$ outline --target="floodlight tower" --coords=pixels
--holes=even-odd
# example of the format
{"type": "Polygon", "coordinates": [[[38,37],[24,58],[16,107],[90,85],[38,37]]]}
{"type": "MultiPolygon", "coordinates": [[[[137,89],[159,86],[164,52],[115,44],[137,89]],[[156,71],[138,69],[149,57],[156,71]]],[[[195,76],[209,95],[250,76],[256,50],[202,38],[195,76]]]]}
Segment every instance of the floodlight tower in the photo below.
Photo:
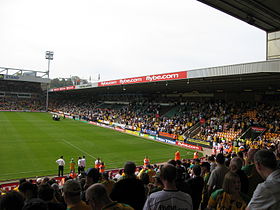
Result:
{"type": "MultiPolygon", "coordinates": [[[[50,65],[50,61],[54,59],[53,58],[54,52],[52,51],[46,51],[45,56],[45,57],[48,61],[48,66],[47,77],[49,78],[50,65]]],[[[48,92],[49,84],[47,84],[47,88],[46,103],[46,111],[48,111],[48,103],[49,97],[48,92]]]]}

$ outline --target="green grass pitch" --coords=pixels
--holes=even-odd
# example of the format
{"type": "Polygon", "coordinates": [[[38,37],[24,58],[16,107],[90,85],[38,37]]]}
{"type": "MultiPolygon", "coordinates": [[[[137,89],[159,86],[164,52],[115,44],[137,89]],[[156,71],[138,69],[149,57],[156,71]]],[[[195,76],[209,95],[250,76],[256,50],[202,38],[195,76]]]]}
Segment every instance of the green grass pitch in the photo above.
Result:
{"type": "Polygon", "coordinates": [[[148,155],[152,163],[161,163],[173,158],[175,151],[180,150],[182,158],[192,158],[193,151],[126,134],[109,129],[99,127],[77,121],[66,119],[59,121],[53,121],[50,114],[44,113],[0,112],[0,143],[1,147],[0,158],[0,181],[22,178],[51,175],[57,175],[57,167],[56,160],[63,154],[66,164],[65,169],[65,173],[69,173],[69,162],[72,157],[77,161],[79,156],[85,155],[87,163],[86,168],[93,167],[94,163],[96,157],[100,157],[105,163],[106,169],[119,168],[128,160],[133,161],[138,165],[142,165],[144,156],[148,155]]]}

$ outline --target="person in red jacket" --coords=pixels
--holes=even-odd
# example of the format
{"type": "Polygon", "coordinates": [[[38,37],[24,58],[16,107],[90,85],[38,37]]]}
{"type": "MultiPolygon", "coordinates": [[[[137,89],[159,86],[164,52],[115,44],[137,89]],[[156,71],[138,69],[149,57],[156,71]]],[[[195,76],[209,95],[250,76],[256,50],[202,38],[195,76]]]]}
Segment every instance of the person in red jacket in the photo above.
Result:
{"type": "Polygon", "coordinates": [[[180,160],[181,158],[180,157],[180,153],[181,152],[177,151],[175,153],[175,160],[180,160]]]}
{"type": "Polygon", "coordinates": [[[199,157],[199,155],[197,151],[195,151],[194,154],[193,159],[198,159],[199,157]]]}
{"type": "Polygon", "coordinates": [[[95,160],[95,168],[99,170],[100,164],[101,166],[101,162],[100,158],[97,158],[96,162],[95,160]]]}
{"type": "Polygon", "coordinates": [[[105,166],[104,162],[101,162],[101,163],[99,167],[99,171],[100,173],[104,173],[105,171],[105,166]]]}
{"type": "Polygon", "coordinates": [[[146,166],[150,165],[150,161],[148,157],[149,156],[145,156],[144,161],[143,159],[144,165],[144,167],[148,167],[146,166]]]}

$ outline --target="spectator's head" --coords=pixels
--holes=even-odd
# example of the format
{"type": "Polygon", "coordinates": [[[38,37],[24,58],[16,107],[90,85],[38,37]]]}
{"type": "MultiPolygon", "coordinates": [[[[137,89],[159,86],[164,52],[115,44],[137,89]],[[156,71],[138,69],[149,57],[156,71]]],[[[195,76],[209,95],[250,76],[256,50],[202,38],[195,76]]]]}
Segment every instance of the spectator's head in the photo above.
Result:
{"type": "Polygon", "coordinates": [[[243,159],[244,155],[242,154],[245,154],[241,151],[240,150],[237,154],[238,157],[242,159],[243,159]]]}
{"type": "Polygon", "coordinates": [[[173,160],[169,160],[167,163],[172,165],[175,166],[176,166],[176,161],[172,159],[173,160]]]}
{"type": "Polygon", "coordinates": [[[63,186],[63,193],[64,199],[67,205],[75,204],[79,202],[81,200],[80,196],[81,192],[81,187],[79,182],[75,180],[67,180],[63,186]]]}
{"type": "Polygon", "coordinates": [[[40,185],[43,181],[43,179],[41,178],[37,178],[36,183],[38,185],[40,185]]]}
{"type": "Polygon", "coordinates": [[[106,189],[103,184],[97,183],[92,185],[86,190],[86,199],[93,210],[94,209],[101,209],[106,205],[113,202],[112,201],[109,197],[106,189]]]}
{"type": "Polygon", "coordinates": [[[255,153],[254,159],[255,165],[258,172],[264,180],[265,179],[277,168],[277,163],[276,158],[273,152],[266,150],[261,150],[255,153]]]}
{"type": "Polygon", "coordinates": [[[179,160],[176,160],[176,165],[180,165],[179,166],[183,163],[179,160]]]}
{"type": "Polygon", "coordinates": [[[45,201],[51,201],[54,197],[54,190],[49,184],[45,183],[40,185],[39,184],[38,191],[38,197],[45,201]]]}
{"type": "Polygon", "coordinates": [[[86,186],[88,187],[93,184],[98,182],[101,176],[98,170],[99,169],[93,168],[89,168],[86,173],[86,186]]]}
{"type": "Polygon", "coordinates": [[[193,161],[195,165],[199,165],[200,163],[200,159],[194,159],[193,161]]]}
{"type": "Polygon", "coordinates": [[[133,162],[129,162],[131,161],[127,162],[126,163],[124,167],[124,172],[126,176],[133,176],[135,175],[136,167],[135,163],[133,162]]]}
{"type": "Polygon", "coordinates": [[[38,189],[37,185],[33,184],[29,182],[25,182],[23,183],[19,186],[19,190],[23,195],[25,199],[26,200],[30,200],[31,198],[35,198],[37,197],[38,189]]]}
{"type": "Polygon", "coordinates": [[[46,202],[39,198],[32,198],[32,199],[26,202],[22,210],[48,210],[48,206],[46,202]]]}
{"type": "Polygon", "coordinates": [[[46,182],[50,181],[50,178],[48,177],[44,177],[43,180],[42,184],[43,183],[48,183],[46,182]]]}
{"type": "Polygon", "coordinates": [[[237,171],[241,170],[243,163],[241,159],[242,158],[236,157],[234,157],[230,162],[229,168],[232,172],[236,173],[237,171]]]}
{"type": "Polygon", "coordinates": [[[104,180],[109,180],[109,172],[107,171],[103,173],[102,172],[102,176],[104,180]]]}
{"type": "Polygon", "coordinates": [[[225,175],[223,183],[223,190],[228,193],[231,194],[239,194],[241,189],[240,177],[235,173],[230,171],[225,175]]]}
{"type": "Polygon", "coordinates": [[[21,193],[14,191],[10,191],[5,194],[1,196],[0,197],[0,209],[3,210],[22,210],[22,209],[24,205],[24,199],[21,193]]]}
{"type": "Polygon", "coordinates": [[[163,184],[160,178],[160,174],[156,174],[153,178],[154,178],[154,184],[161,187],[163,186],[163,184]]]}
{"type": "Polygon", "coordinates": [[[236,153],[232,153],[231,156],[231,158],[237,157],[237,154],[236,153]]]}
{"type": "Polygon", "coordinates": [[[231,158],[225,158],[225,162],[224,163],[226,167],[229,167],[231,160],[231,158]]]}
{"type": "Polygon", "coordinates": [[[146,168],[148,169],[152,169],[154,167],[151,165],[147,165],[146,168]]]}
{"type": "Polygon", "coordinates": [[[210,172],[210,163],[206,162],[204,162],[201,164],[201,168],[203,175],[205,173],[210,172]]]}
{"type": "Polygon", "coordinates": [[[146,173],[142,173],[140,177],[140,179],[143,183],[144,185],[148,185],[149,183],[149,175],[146,173]]]}
{"type": "Polygon", "coordinates": [[[53,184],[58,182],[53,178],[51,179],[47,182],[50,186],[53,184]]]}
{"type": "Polygon", "coordinates": [[[183,181],[181,180],[185,179],[184,172],[185,172],[183,168],[179,166],[177,166],[176,169],[176,181],[183,181]]]}
{"type": "Polygon", "coordinates": [[[212,155],[208,157],[208,161],[213,162],[215,162],[215,157],[216,156],[212,155]]]}
{"type": "Polygon", "coordinates": [[[71,176],[67,176],[66,178],[65,176],[65,182],[68,180],[73,179],[71,176]]]}
{"type": "Polygon", "coordinates": [[[166,186],[167,183],[175,184],[176,176],[176,167],[173,165],[169,164],[165,164],[165,166],[164,164],[160,171],[160,178],[163,184],[166,186]]]}
{"type": "Polygon", "coordinates": [[[192,168],[192,174],[195,176],[200,176],[201,174],[201,167],[198,165],[194,165],[192,168]]]}
{"type": "Polygon", "coordinates": [[[24,178],[20,178],[22,179],[19,179],[19,185],[20,185],[25,182],[26,182],[28,181],[24,178]]]}
{"type": "Polygon", "coordinates": [[[247,153],[247,160],[249,163],[253,163],[254,161],[254,157],[256,153],[258,150],[256,149],[249,149],[249,151],[247,153]]]}
{"type": "Polygon", "coordinates": [[[55,191],[59,191],[59,185],[57,183],[53,183],[51,186],[54,190],[55,191]]]}
{"type": "Polygon", "coordinates": [[[216,163],[221,164],[221,165],[224,164],[225,160],[225,158],[223,154],[221,153],[220,153],[216,155],[216,163]]]}

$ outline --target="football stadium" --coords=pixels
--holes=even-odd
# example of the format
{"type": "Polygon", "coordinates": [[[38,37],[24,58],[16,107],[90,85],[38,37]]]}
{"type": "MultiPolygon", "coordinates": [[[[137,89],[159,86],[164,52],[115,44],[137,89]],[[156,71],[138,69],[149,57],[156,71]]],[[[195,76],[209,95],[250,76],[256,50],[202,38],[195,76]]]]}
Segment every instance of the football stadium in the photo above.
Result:
{"type": "MultiPolygon", "coordinates": [[[[275,1],[215,1],[201,0],[201,2],[265,31],[267,35],[267,59],[263,61],[155,74],[103,81],[91,82],[84,84],[50,88],[49,71],[39,71],[0,67],[0,142],[1,146],[0,163],[0,209],[165,209],[280,209],[280,47],[280,4],[275,1]]],[[[53,58],[53,53],[48,51],[46,55],[49,63],[53,58]]]]}

